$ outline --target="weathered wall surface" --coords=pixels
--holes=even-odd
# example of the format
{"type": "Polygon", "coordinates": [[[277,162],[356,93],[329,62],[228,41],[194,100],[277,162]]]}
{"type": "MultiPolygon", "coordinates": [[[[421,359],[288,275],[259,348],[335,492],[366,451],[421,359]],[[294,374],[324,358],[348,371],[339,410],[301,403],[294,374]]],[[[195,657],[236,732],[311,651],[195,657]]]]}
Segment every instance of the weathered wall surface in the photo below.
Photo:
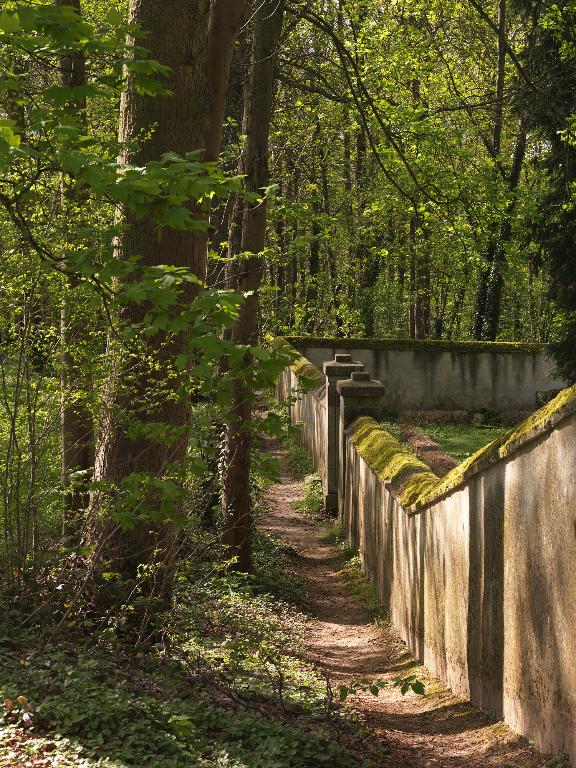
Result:
{"type": "Polygon", "coordinates": [[[552,375],[552,367],[541,346],[520,344],[435,343],[431,342],[396,341],[314,340],[292,339],[291,343],[318,368],[337,353],[350,352],[354,359],[364,363],[367,371],[386,386],[388,394],[387,408],[391,414],[409,410],[456,410],[477,411],[488,409],[497,412],[532,410],[536,408],[536,392],[564,387],[565,383],[552,375]]]}
{"type": "MultiPolygon", "coordinates": [[[[576,422],[576,385],[438,481],[418,459],[405,456],[407,450],[397,443],[397,455],[390,455],[394,439],[370,417],[358,418],[346,432],[342,521],[349,541],[359,549],[366,574],[376,586],[395,626],[415,655],[457,692],[502,718],[518,732],[534,739],[541,751],[566,751],[576,758],[576,422]]],[[[321,475],[326,474],[325,423],[321,380],[317,376],[317,388],[302,395],[292,408],[292,423],[305,422],[302,435],[321,475]]],[[[278,381],[278,396],[285,400],[297,391],[300,379],[294,369],[287,369],[278,381]]]]}
{"type": "Polygon", "coordinates": [[[327,487],[327,453],[326,449],[327,417],[324,377],[318,370],[319,379],[316,386],[312,385],[308,376],[304,387],[298,375],[291,367],[286,367],[278,379],[276,386],[276,395],[279,400],[290,403],[289,408],[290,418],[293,425],[299,424],[301,429],[300,439],[312,457],[315,468],[322,480],[323,488],[327,487]]]}
{"type": "Polygon", "coordinates": [[[447,681],[453,690],[507,721],[515,730],[536,740],[540,750],[554,752],[565,750],[576,756],[576,491],[576,411],[514,449],[511,454],[482,467],[440,497],[410,508],[403,507],[394,488],[375,472],[349,437],[346,441],[347,451],[344,520],[349,539],[359,548],[367,575],[375,583],[394,623],[411,649],[434,673],[447,681]]]}

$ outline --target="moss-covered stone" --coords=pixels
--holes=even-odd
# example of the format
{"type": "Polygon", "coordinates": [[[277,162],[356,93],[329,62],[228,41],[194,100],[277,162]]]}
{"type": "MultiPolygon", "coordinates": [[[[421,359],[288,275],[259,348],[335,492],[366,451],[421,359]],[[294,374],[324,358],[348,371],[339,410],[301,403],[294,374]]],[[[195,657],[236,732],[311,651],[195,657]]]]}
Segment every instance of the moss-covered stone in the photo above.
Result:
{"type": "Polygon", "coordinates": [[[325,376],[314,364],[305,357],[284,337],[277,337],[270,342],[271,348],[286,355],[290,361],[290,368],[298,378],[306,380],[310,383],[312,387],[321,385],[325,383],[325,376]]]}
{"type": "Polygon", "coordinates": [[[503,435],[482,448],[444,476],[435,487],[430,489],[413,501],[411,505],[421,508],[428,505],[457,487],[474,475],[496,462],[511,455],[516,449],[551,429],[566,416],[576,411],[576,385],[561,391],[558,396],[529,416],[526,420],[503,435]]]}
{"type": "MultiPolygon", "coordinates": [[[[401,504],[414,512],[428,506],[461,485],[469,478],[498,461],[509,456],[522,445],[535,439],[552,428],[569,414],[576,412],[576,385],[561,391],[556,397],[532,414],[523,422],[492,442],[487,444],[452,470],[442,478],[438,478],[427,465],[389,433],[371,417],[359,417],[350,427],[348,433],[351,441],[362,458],[381,480],[391,482],[406,476],[396,494],[401,504]]],[[[324,374],[297,350],[291,342],[301,342],[310,345],[348,347],[359,346],[370,347],[374,341],[381,347],[396,348],[403,342],[381,340],[355,340],[276,337],[270,344],[275,349],[284,352],[291,361],[290,367],[299,378],[319,387],[326,382],[324,374]]],[[[458,349],[469,349],[472,345],[479,351],[499,351],[502,347],[515,351],[538,351],[541,347],[533,345],[458,342],[449,346],[458,349]]],[[[436,342],[407,342],[417,348],[424,344],[436,344],[436,342]]]]}
{"type": "Polygon", "coordinates": [[[527,354],[539,354],[545,349],[544,345],[539,344],[515,342],[498,342],[454,341],[428,339],[424,340],[398,339],[353,338],[347,339],[322,337],[287,337],[288,342],[296,347],[310,347],[352,349],[372,349],[418,351],[432,351],[498,353],[505,352],[527,354]]]}
{"type": "Polygon", "coordinates": [[[393,481],[409,471],[414,472],[427,473],[437,481],[437,477],[431,472],[429,467],[381,426],[372,417],[359,417],[350,427],[348,433],[351,441],[360,455],[382,481],[393,481]]]}
{"type": "Polygon", "coordinates": [[[406,479],[395,494],[402,505],[414,512],[428,506],[461,485],[469,478],[509,455],[516,449],[552,428],[570,413],[576,412],[576,385],[565,390],[519,425],[483,447],[452,470],[442,478],[437,477],[430,468],[370,417],[360,417],[349,428],[350,440],[369,467],[384,481],[393,481],[406,474],[406,479]]]}
{"type": "Polygon", "coordinates": [[[430,471],[425,472],[419,472],[411,476],[403,485],[398,494],[398,498],[401,504],[405,507],[410,507],[418,501],[422,497],[432,492],[439,482],[439,478],[430,471]]]}
{"type": "Polygon", "coordinates": [[[425,506],[435,499],[444,495],[461,484],[470,476],[485,468],[499,459],[498,448],[502,438],[499,438],[480,449],[456,467],[449,472],[437,482],[435,486],[424,490],[422,494],[411,501],[410,506],[418,506],[418,508],[425,506]]]}
{"type": "Polygon", "coordinates": [[[576,410],[576,384],[561,391],[558,395],[532,414],[525,421],[505,434],[499,450],[500,456],[507,456],[514,450],[516,446],[539,434],[545,429],[553,426],[563,417],[576,410]]]}

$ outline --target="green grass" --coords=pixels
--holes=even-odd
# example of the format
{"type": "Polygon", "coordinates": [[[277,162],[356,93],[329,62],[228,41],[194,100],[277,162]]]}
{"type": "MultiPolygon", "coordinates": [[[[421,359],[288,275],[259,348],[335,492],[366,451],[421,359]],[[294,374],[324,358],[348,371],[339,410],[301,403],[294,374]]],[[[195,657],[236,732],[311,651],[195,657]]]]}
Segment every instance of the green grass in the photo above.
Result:
{"type": "Polygon", "coordinates": [[[422,424],[417,426],[437,443],[441,449],[461,462],[506,432],[508,428],[503,426],[475,424],[422,424]]]}
{"type": "MultiPolygon", "coordinates": [[[[461,462],[476,452],[481,448],[506,432],[508,427],[484,424],[444,424],[418,423],[415,426],[434,440],[442,450],[461,462]]],[[[382,423],[383,428],[404,445],[409,443],[402,439],[401,428],[397,422],[385,419],[382,423]]]]}
{"type": "Polygon", "coordinates": [[[343,564],[340,574],[344,577],[348,591],[355,597],[376,623],[387,622],[389,618],[376,589],[367,579],[362,569],[359,555],[348,543],[342,542],[340,547],[343,564]]]}
{"type": "Polygon", "coordinates": [[[327,526],[323,531],[320,537],[323,542],[337,545],[342,566],[339,574],[344,578],[349,593],[357,599],[364,609],[368,611],[374,621],[378,623],[387,621],[388,617],[375,587],[367,579],[362,569],[359,554],[345,539],[341,524],[337,522],[327,526]]]}
{"type": "Polygon", "coordinates": [[[335,523],[328,525],[323,531],[320,537],[323,542],[330,544],[339,544],[343,539],[342,525],[338,522],[335,523]]]}
{"type": "Polygon", "coordinates": [[[283,438],[282,445],[285,451],[286,461],[290,474],[296,479],[302,478],[313,473],[314,469],[313,463],[311,458],[305,447],[299,441],[299,432],[297,428],[291,427],[287,435],[283,438]]]}
{"type": "Polygon", "coordinates": [[[400,425],[395,421],[390,420],[386,420],[381,422],[382,427],[388,432],[397,440],[405,445],[405,442],[402,438],[401,429],[400,425]]]}

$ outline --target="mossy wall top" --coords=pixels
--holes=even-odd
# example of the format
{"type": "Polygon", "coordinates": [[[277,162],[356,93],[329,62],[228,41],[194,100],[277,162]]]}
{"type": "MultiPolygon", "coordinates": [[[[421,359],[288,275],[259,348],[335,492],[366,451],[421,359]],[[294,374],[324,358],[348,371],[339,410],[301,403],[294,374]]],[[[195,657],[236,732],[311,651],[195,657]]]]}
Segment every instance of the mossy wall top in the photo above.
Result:
{"type": "Polygon", "coordinates": [[[423,340],[399,339],[353,338],[310,337],[295,336],[285,338],[289,343],[304,352],[306,348],[315,347],[325,348],[368,349],[429,351],[480,352],[490,353],[499,352],[530,354],[538,354],[545,351],[545,346],[541,344],[518,342],[455,341],[427,339],[423,340]]]}
{"type": "Polygon", "coordinates": [[[403,446],[371,417],[359,417],[348,429],[350,440],[365,461],[382,481],[397,481],[395,493],[401,503],[411,513],[422,511],[463,484],[470,478],[494,464],[507,458],[530,442],[543,437],[565,419],[576,413],[576,384],[559,393],[557,397],[538,410],[520,424],[482,448],[448,473],[443,478],[439,478],[407,448],[403,446]]]}
{"type": "Polygon", "coordinates": [[[283,337],[277,337],[270,342],[271,347],[275,350],[285,355],[289,361],[290,368],[299,378],[303,379],[304,385],[307,381],[312,388],[325,384],[325,377],[322,371],[320,370],[287,340],[283,337]]]}

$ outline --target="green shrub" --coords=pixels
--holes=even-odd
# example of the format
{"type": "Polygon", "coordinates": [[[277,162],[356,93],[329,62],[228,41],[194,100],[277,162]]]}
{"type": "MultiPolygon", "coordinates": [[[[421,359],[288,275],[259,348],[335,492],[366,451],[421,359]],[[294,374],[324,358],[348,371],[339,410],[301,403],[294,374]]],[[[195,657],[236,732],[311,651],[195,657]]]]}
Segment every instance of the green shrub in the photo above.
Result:
{"type": "Polygon", "coordinates": [[[313,519],[317,519],[322,514],[324,506],[324,497],[322,484],[318,475],[312,474],[306,477],[304,483],[304,494],[303,498],[294,504],[295,508],[313,519]]]}

